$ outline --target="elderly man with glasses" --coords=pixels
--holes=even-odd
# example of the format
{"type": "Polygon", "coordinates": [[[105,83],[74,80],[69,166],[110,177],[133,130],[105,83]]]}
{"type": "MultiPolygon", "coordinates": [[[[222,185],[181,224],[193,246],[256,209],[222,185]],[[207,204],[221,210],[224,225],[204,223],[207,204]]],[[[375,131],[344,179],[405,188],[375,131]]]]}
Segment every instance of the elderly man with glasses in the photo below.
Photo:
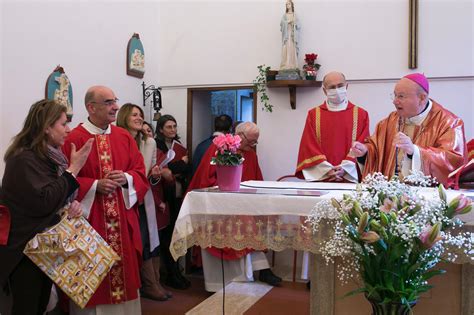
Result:
{"type": "Polygon", "coordinates": [[[363,169],[363,176],[376,172],[380,172],[389,177],[395,174],[403,178],[412,171],[417,170],[437,178],[440,183],[446,184],[449,173],[463,165],[466,160],[466,148],[463,121],[436,102],[428,97],[429,91],[429,82],[423,74],[415,73],[406,76],[399,80],[395,87],[392,99],[396,110],[392,112],[389,116],[377,124],[375,133],[364,143],[354,142],[351,150],[363,169]]]}
{"type": "Polygon", "coordinates": [[[88,303],[85,309],[81,309],[71,301],[70,306],[70,314],[140,314],[141,310],[138,292],[140,285],[139,264],[142,248],[137,206],[143,199],[148,187],[148,183],[145,173],[144,161],[136,143],[128,131],[110,124],[116,120],[116,114],[119,109],[116,96],[110,88],[103,86],[95,86],[88,89],[85,98],[85,105],[89,116],[87,120],[71,131],[63,147],[66,156],[70,156],[72,143],[79,150],[89,139],[94,138],[92,150],[86,163],[76,177],[80,185],[77,199],[81,202],[83,214],[94,228],[107,242],[121,258],[111,269],[88,303]]]}
{"type": "MultiPolygon", "coordinates": [[[[265,255],[263,252],[248,250],[243,250],[239,251],[228,248],[220,249],[210,247],[202,251],[202,259],[206,290],[210,292],[216,292],[222,288],[222,277],[221,273],[216,271],[221,269],[221,254],[224,260],[225,279],[226,283],[233,281],[253,281],[252,271],[260,270],[259,276],[259,280],[274,286],[280,283],[282,279],[273,274],[265,255]]],[[[256,153],[254,147],[257,145],[259,136],[259,129],[255,123],[251,122],[245,122],[238,124],[235,130],[235,134],[241,136],[241,144],[239,150],[244,159],[242,174],[242,181],[255,180],[263,180],[256,153]]],[[[194,176],[188,188],[188,192],[194,189],[211,187],[217,185],[216,170],[216,166],[210,164],[212,158],[217,150],[216,145],[212,143],[204,155],[194,176]]]]}

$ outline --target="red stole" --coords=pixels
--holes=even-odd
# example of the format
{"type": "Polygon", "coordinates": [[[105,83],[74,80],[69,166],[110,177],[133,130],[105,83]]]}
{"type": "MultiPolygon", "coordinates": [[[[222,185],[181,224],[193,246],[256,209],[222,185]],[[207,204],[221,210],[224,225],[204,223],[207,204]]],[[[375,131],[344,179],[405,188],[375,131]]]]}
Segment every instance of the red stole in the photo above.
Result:
{"type": "MultiPolygon", "coordinates": [[[[108,195],[96,194],[90,212],[88,220],[97,232],[108,242],[121,258],[119,262],[115,264],[92,297],[86,307],[91,307],[100,304],[117,304],[138,298],[137,290],[140,286],[139,265],[141,258],[142,246],[138,218],[137,203],[132,208],[127,210],[125,206],[121,189],[117,188],[115,192],[108,195]]],[[[70,157],[71,142],[75,144],[78,151],[90,137],[94,137],[95,141],[88,160],[78,175],[77,179],[80,184],[78,200],[82,200],[91,187],[95,180],[104,178],[106,174],[112,170],[122,170],[133,177],[133,183],[139,202],[143,199],[148,187],[143,159],[134,140],[127,131],[111,125],[112,131],[110,135],[95,135],[91,134],[81,126],[77,126],[69,135],[63,147],[66,156],[70,157]]]]}
{"type": "Polygon", "coordinates": [[[369,120],[367,112],[361,108],[349,102],[347,108],[342,111],[330,111],[325,103],[310,110],[308,113],[300,144],[296,171],[295,175],[300,178],[304,178],[301,170],[315,166],[325,161],[334,166],[340,165],[343,160],[349,160],[355,162],[354,158],[348,155],[353,142],[356,141],[363,142],[369,135],[369,120]]]}

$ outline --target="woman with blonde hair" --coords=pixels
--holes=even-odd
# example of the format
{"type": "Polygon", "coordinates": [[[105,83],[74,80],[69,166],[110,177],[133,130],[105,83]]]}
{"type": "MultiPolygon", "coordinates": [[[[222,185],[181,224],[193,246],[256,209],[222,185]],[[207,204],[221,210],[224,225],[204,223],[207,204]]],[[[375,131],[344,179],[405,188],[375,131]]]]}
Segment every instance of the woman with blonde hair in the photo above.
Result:
{"type": "MultiPolygon", "coordinates": [[[[142,282],[141,292],[143,297],[159,301],[165,301],[173,295],[161,286],[159,268],[160,270],[159,243],[158,228],[156,218],[156,209],[151,188],[149,188],[145,196],[144,204],[139,205],[140,226],[143,248],[143,263],[140,271],[142,282]]],[[[161,177],[161,171],[156,164],[156,143],[154,139],[147,136],[143,131],[144,114],[142,109],[137,105],[128,103],[121,106],[117,116],[117,126],[124,128],[130,133],[137,143],[139,149],[144,159],[146,169],[146,173],[150,181],[151,185],[156,185],[161,177]]]]}
{"type": "Polygon", "coordinates": [[[68,216],[73,217],[81,216],[82,212],[80,203],[76,200],[78,184],[76,177],[84,165],[92,148],[93,139],[87,142],[78,152],[72,144],[70,162],[60,149],[70,131],[67,124],[66,107],[51,100],[41,100],[32,105],[27,116],[22,129],[13,139],[5,154],[4,159],[6,163],[4,175],[2,181],[1,203],[8,208],[11,216],[7,246],[0,246],[0,288],[8,284],[12,297],[12,314],[43,314],[46,308],[51,291],[52,283],[48,276],[23,254],[23,250],[30,239],[47,228],[59,222],[60,218],[58,212],[64,208],[68,208],[68,216]]]}

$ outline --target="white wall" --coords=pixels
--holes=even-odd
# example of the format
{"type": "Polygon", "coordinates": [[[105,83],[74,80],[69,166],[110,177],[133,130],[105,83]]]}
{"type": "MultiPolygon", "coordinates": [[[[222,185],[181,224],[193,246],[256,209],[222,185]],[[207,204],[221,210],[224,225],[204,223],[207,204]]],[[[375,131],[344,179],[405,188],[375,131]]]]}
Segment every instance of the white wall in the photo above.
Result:
{"type": "MultiPolygon", "coordinates": [[[[3,66],[1,77],[1,154],[10,138],[18,131],[30,104],[43,96],[46,78],[58,63],[64,67],[73,84],[75,115],[73,125],[86,117],[81,100],[88,86],[101,83],[111,86],[122,101],[131,101],[141,104],[141,80],[125,75],[125,47],[133,32],[138,32],[143,40],[146,56],[145,82],[163,86],[163,113],[173,114],[178,121],[180,135],[185,139],[187,85],[199,86],[237,84],[250,84],[257,74],[257,66],[264,63],[275,68],[279,67],[281,40],[279,24],[287,0],[235,1],[101,1],[21,1],[3,1],[0,56],[3,66]]],[[[351,100],[369,111],[372,131],[376,122],[392,111],[389,94],[398,78],[412,71],[408,70],[408,0],[295,0],[296,12],[301,23],[300,44],[300,67],[303,63],[304,53],[317,52],[322,66],[318,79],[331,70],[342,70],[349,80],[372,79],[376,81],[350,82],[349,91],[351,100]]],[[[432,80],[431,96],[466,120],[466,138],[474,138],[474,101],[474,47],[473,32],[474,6],[472,0],[420,0],[419,53],[418,70],[430,77],[464,76],[468,79],[432,80]]],[[[323,101],[322,89],[300,88],[297,92],[297,110],[290,110],[288,89],[270,89],[269,96],[276,109],[272,114],[258,111],[257,121],[262,130],[258,150],[265,179],[273,179],[294,171],[299,141],[307,110],[323,101]]]]}
{"type": "MultiPolygon", "coordinates": [[[[251,83],[257,73],[256,66],[263,63],[279,69],[281,43],[279,22],[283,13],[285,0],[277,1],[194,1],[168,1],[160,3],[160,67],[159,71],[160,85],[164,86],[163,96],[165,111],[171,111],[180,122],[186,119],[186,85],[201,85],[251,83]],[[173,32],[168,29],[172,24],[173,32]]],[[[350,83],[349,91],[351,100],[369,111],[372,131],[377,123],[393,109],[389,95],[393,90],[397,78],[414,71],[408,70],[408,1],[402,0],[314,0],[310,1],[295,1],[295,8],[301,24],[300,43],[300,67],[303,63],[304,53],[314,52],[319,54],[318,62],[322,64],[318,79],[331,70],[342,70],[349,80],[370,80],[350,83]]],[[[472,0],[420,0],[418,72],[423,72],[429,77],[468,77],[464,79],[431,80],[431,96],[466,121],[466,138],[474,138],[474,111],[472,107],[474,100],[474,32],[473,28],[474,8],[472,0]]],[[[299,142],[307,111],[312,107],[321,103],[324,97],[321,89],[301,88],[297,90],[297,110],[290,110],[288,89],[269,89],[269,96],[275,107],[273,114],[258,111],[257,120],[262,131],[258,150],[264,177],[271,180],[294,172],[299,142]]]]}
{"type": "Polygon", "coordinates": [[[4,47],[0,50],[2,71],[0,79],[3,92],[1,96],[0,153],[2,160],[0,167],[0,175],[3,174],[3,154],[10,140],[20,129],[29,108],[32,103],[44,97],[46,79],[58,64],[62,65],[72,84],[74,103],[74,117],[71,125],[75,126],[87,117],[83,101],[85,92],[89,86],[99,84],[106,85],[112,88],[121,102],[132,102],[142,105],[141,79],[126,76],[125,64],[127,43],[134,32],[139,33],[144,45],[146,57],[146,71],[144,79],[147,84],[156,83],[157,77],[158,32],[156,23],[158,3],[149,1],[13,1],[8,0],[1,3],[2,17],[1,41],[4,47]]]}

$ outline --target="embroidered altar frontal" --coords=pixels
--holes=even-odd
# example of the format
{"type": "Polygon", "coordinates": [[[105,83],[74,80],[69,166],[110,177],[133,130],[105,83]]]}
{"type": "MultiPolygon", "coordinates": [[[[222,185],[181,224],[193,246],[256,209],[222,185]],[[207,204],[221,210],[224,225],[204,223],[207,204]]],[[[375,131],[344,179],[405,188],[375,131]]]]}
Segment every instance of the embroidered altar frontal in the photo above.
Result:
{"type": "Polygon", "coordinates": [[[79,307],[84,308],[100,284],[116,261],[120,259],[114,251],[83,217],[68,219],[65,215],[59,223],[46,231],[38,234],[28,242],[24,252],[33,262],[55,282],[57,286],[73,300],[79,307]]]}

